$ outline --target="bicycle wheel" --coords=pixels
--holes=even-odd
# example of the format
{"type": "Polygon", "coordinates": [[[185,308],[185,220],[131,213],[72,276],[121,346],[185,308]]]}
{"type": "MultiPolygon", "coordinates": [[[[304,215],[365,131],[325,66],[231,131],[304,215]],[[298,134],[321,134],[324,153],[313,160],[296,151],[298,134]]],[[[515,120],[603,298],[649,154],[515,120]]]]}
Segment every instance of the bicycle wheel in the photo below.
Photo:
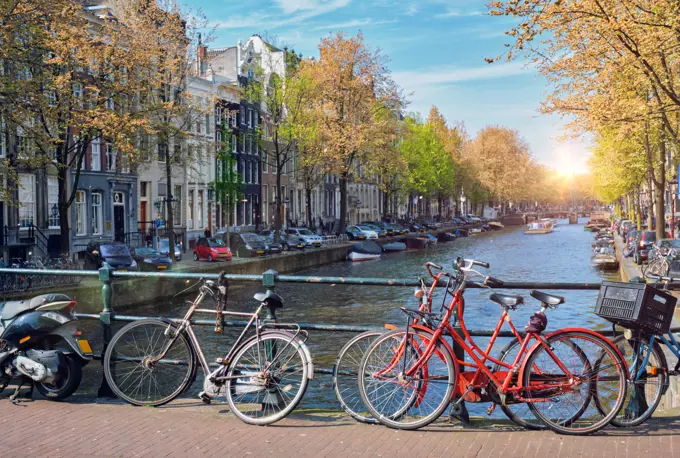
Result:
{"type": "Polygon", "coordinates": [[[133,405],[156,406],[162,405],[174,399],[186,389],[195,376],[195,351],[183,334],[177,334],[177,327],[158,320],[140,320],[124,326],[113,338],[107,348],[104,358],[104,373],[109,386],[118,397],[133,405]],[[169,344],[170,345],[162,359],[155,361],[169,344]]]}
{"type": "Polygon", "coordinates": [[[359,389],[358,378],[360,364],[365,353],[372,342],[378,337],[382,335],[385,331],[381,330],[363,332],[356,336],[346,343],[340,351],[337,357],[333,370],[333,387],[337,398],[345,412],[358,421],[364,423],[375,424],[379,422],[373,417],[372,417],[362,401],[359,389]]]}
{"type": "Polygon", "coordinates": [[[622,352],[628,364],[629,374],[629,388],[622,408],[618,415],[612,420],[611,425],[618,427],[632,427],[640,425],[650,418],[658,406],[663,395],[667,390],[669,382],[667,362],[661,347],[656,340],[650,348],[649,340],[642,340],[638,338],[628,340],[621,334],[612,341],[622,352]]]}
{"type": "MultiPolygon", "coordinates": [[[[543,430],[547,428],[544,422],[538,419],[533,413],[527,403],[516,403],[507,405],[499,404],[500,408],[507,417],[516,424],[524,428],[531,430],[543,430]]],[[[517,338],[513,338],[500,353],[498,360],[507,364],[511,364],[515,361],[517,354],[521,347],[521,343],[517,338]]],[[[497,363],[493,368],[493,372],[504,371],[509,370],[497,363]]],[[[525,352],[528,352],[528,347],[525,352]]]]}
{"type": "Polygon", "coordinates": [[[409,331],[407,340],[406,331],[402,329],[388,332],[377,338],[371,345],[362,359],[359,375],[359,387],[362,399],[371,414],[381,423],[391,428],[409,430],[420,428],[433,422],[443,413],[451,400],[457,377],[456,367],[449,352],[439,340],[435,344],[435,351],[415,374],[407,376],[406,372],[415,365],[431,340],[430,335],[417,331],[409,331]]]}
{"type": "Polygon", "coordinates": [[[228,370],[226,386],[227,400],[232,412],[245,423],[257,425],[267,425],[280,420],[294,410],[304,395],[308,384],[309,370],[307,358],[303,349],[305,344],[291,334],[280,332],[267,332],[243,344],[236,354],[228,370]]]}
{"type": "Polygon", "coordinates": [[[596,334],[584,331],[565,331],[553,334],[547,338],[547,345],[539,345],[528,354],[523,367],[523,383],[526,388],[526,398],[533,400],[528,405],[536,416],[555,432],[568,435],[581,435],[593,433],[605,427],[618,413],[625,399],[627,375],[624,362],[616,348],[605,338],[596,334]],[[592,407],[590,403],[595,397],[596,401],[592,407]]]}

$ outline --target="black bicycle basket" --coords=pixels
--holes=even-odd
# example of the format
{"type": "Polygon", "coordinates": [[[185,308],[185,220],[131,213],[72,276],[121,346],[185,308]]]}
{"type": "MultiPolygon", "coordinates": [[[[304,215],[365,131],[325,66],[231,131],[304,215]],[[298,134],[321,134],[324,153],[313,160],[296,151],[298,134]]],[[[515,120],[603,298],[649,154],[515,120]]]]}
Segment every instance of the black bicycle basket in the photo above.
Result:
{"type": "Polygon", "coordinates": [[[677,299],[670,294],[645,284],[613,282],[604,281],[602,284],[596,304],[595,313],[611,322],[630,329],[639,329],[652,334],[660,335],[668,332],[673,316],[677,299]]]}

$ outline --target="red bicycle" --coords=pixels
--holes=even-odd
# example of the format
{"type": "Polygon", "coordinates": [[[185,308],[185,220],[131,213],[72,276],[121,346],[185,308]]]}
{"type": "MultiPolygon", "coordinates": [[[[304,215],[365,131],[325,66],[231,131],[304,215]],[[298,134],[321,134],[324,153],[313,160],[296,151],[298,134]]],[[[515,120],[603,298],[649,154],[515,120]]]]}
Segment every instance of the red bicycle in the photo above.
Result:
{"type": "MultiPolygon", "coordinates": [[[[474,270],[473,265],[488,268],[488,264],[477,261],[458,259],[455,264],[455,274],[443,273],[447,279],[446,294],[452,296],[448,304],[444,300],[440,314],[401,308],[410,317],[406,328],[390,331],[377,338],[367,350],[361,363],[358,380],[362,399],[372,416],[384,425],[399,429],[415,429],[428,425],[439,417],[452,402],[490,402],[504,406],[525,402],[534,415],[549,428],[562,434],[588,434],[603,428],[616,416],[625,398],[627,368],[620,351],[602,335],[588,329],[576,328],[563,329],[543,336],[541,323],[527,329],[527,337],[522,338],[511,323],[509,312],[524,302],[521,296],[494,293],[489,298],[503,308],[503,312],[485,351],[478,347],[468,333],[463,316],[463,295],[468,280],[480,276],[485,286],[499,281],[474,270]],[[521,343],[513,362],[493,358],[490,354],[502,327],[507,321],[521,343]],[[471,363],[456,359],[448,337],[470,357],[471,363]],[[455,312],[463,336],[458,334],[450,322],[455,312]],[[500,370],[486,368],[486,362],[494,363],[500,370]],[[471,371],[461,373],[459,369],[462,364],[471,371]]],[[[535,291],[534,296],[549,306],[563,298],[535,291]]],[[[428,262],[428,267],[443,268],[428,262]]]]}

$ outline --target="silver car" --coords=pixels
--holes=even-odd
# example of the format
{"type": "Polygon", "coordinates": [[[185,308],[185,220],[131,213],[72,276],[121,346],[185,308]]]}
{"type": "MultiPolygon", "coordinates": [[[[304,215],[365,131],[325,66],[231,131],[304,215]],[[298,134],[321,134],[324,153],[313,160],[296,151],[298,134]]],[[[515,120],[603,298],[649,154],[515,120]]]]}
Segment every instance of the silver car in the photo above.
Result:
{"type": "Polygon", "coordinates": [[[297,239],[302,241],[306,247],[308,246],[321,247],[323,243],[323,238],[315,234],[307,228],[290,228],[285,231],[289,238],[293,240],[297,239]]]}

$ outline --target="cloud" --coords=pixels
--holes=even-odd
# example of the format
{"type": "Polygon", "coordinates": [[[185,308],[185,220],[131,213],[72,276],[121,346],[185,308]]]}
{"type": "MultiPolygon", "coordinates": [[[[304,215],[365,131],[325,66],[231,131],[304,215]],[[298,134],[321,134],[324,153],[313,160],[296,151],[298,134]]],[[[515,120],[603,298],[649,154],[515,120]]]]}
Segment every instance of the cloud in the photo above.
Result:
{"type": "Polygon", "coordinates": [[[361,20],[352,20],[347,22],[341,23],[331,24],[315,27],[309,30],[314,31],[337,30],[344,29],[350,29],[357,28],[365,26],[374,26],[378,25],[395,23],[398,21],[394,20],[377,21],[369,19],[365,19],[361,20]]]}
{"type": "Polygon", "coordinates": [[[283,10],[284,16],[289,16],[281,18],[280,13],[275,16],[268,14],[254,14],[247,16],[234,17],[228,20],[216,22],[216,28],[245,29],[251,29],[266,30],[279,28],[285,26],[298,24],[312,18],[323,15],[348,6],[352,0],[274,0],[279,8],[283,10]]]}
{"type": "Polygon", "coordinates": [[[438,14],[433,17],[438,18],[464,17],[481,16],[485,14],[484,12],[474,10],[464,11],[453,9],[449,9],[444,13],[438,14]]]}
{"type": "Polygon", "coordinates": [[[425,69],[419,71],[395,72],[392,77],[401,85],[406,88],[418,89],[429,85],[440,85],[451,84],[461,82],[500,78],[528,73],[532,70],[526,68],[526,64],[519,62],[513,62],[505,64],[490,64],[485,66],[464,68],[448,67],[444,67],[425,69]]]}
{"type": "Polygon", "coordinates": [[[418,13],[419,11],[419,9],[417,5],[415,4],[410,4],[404,14],[407,16],[412,16],[418,13]]]}

